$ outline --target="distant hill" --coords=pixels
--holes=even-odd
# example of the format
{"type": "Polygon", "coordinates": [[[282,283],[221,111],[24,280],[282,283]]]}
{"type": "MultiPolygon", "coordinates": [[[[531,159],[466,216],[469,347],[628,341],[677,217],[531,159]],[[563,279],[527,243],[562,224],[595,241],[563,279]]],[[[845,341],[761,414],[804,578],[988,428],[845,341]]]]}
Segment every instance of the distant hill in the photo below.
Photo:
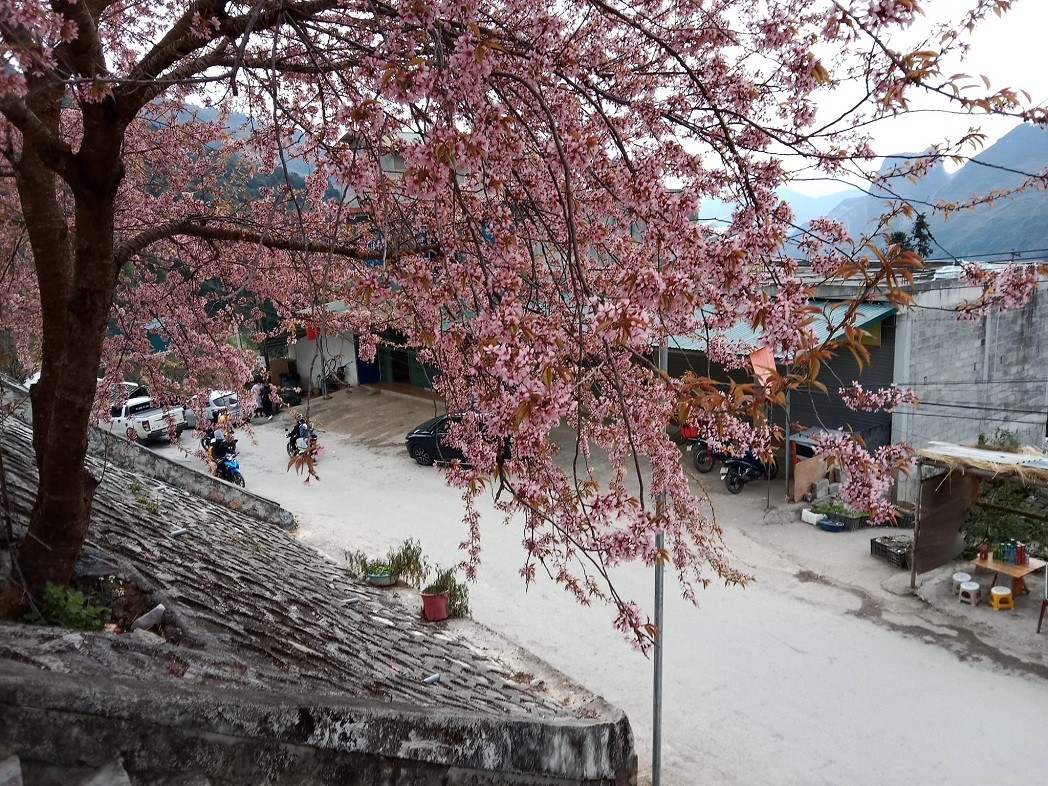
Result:
{"type": "MultiPolygon", "coordinates": [[[[789,203],[794,213],[794,223],[800,226],[805,224],[815,218],[826,215],[838,205],[852,191],[840,192],[818,197],[811,197],[788,188],[779,188],[776,192],[779,197],[789,203]]],[[[729,218],[733,209],[731,205],[721,200],[708,199],[703,201],[699,215],[700,221],[712,221],[725,220],[729,218]]]]}
{"type": "MultiPolygon", "coordinates": [[[[898,195],[914,201],[917,212],[924,212],[937,245],[930,259],[956,257],[1002,261],[1008,259],[1012,251],[1022,252],[1022,258],[1043,258],[1048,255],[1048,194],[1043,190],[1032,190],[969,210],[953,213],[946,219],[922,208],[922,203],[961,202],[993,190],[1011,189],[1024,179],[1019,172],[1035,173],[1048,169],[1048,130],[1021,124],[955,172],[949,173],[939,166],[914,183],[901,178],[890,186],[898,195]]],[[[883,211],[889,193],[881,190],[872,194],[844,199],[827,214],[844,223],[854,237],[870,229],[872,220],[883,211]]],[[[913,222],[898,221],[891,229],[909,231],[913,222]]],[[[901,162],[888,156],[882,168],[883,173],[901,162]]]]}

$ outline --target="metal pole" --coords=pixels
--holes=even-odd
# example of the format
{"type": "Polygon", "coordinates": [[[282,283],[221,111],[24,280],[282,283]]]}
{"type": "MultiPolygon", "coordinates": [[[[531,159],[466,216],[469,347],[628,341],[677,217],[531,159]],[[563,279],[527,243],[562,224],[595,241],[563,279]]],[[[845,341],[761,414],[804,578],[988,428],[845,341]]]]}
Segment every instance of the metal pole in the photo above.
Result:
{"type": "Polygon", "coordinates": [[[790,473],[792,461],[792,453],[790,439],[790,395],[791,391],[787,388],[786,395],[786,405],[785,409],[786,415],[786,421],[784,431],[786,439],[785,473],[786,501],[791,501],[790,490],[790,473]]]}
{"type": "MultiPolygon", "coordinates": [[[[655,636],[654,667],[652,779],[652,786],[659,786],[661,770],[661,731],[662,697],[663,647],[663,609],[664,565],[661,560],[656,563],[655,572],[655,623],[657,630],[655,636]]],[[[664,546],[664,533],[660,530],[656,536],[656,546],[660,551],[664,546]]]]}
{"type": "MultiPolygon", "coordinates": [[[[664,580],[665,566],[660,558],[655,565],[655,620],[656,632],[654,638],[653,727],[652,771],[652,786],[660,786],[661,766],[662,687],[663,666],[664,620],[663,612],[664,602],[664,580]]],[[[659,347],[659,366],[661,371],[668,374],[668,347],[664,341],[659,347]]],[[[661,514],[665,511],[666,501],[665,492],[660,492],[656,499],[657,513],[661,514]]],[[[664,548],[664,532],[660,529],[656,535],[656,546],[660,554],[664,548]]]]}
{"type": "MultiPolygon", "coordinates": [[[[771,483],[772,483],[770,471],[766,473],[766,511],[770,510],[771,506],[771,483]]],[[[767,417],[770,422],[774,411],[770,403],[767,410],[767,417]]],[[[773,462],[775,459],[774,454],[773,452],[770,457],[773,462]]]]}
{"type": "Polygon", "coordinates": [[[918,483],[915,515],[913,545],[913,550],[910,555],[911,563],[910,570],[911,574],[910,579],[910,586],[911,590],[915,590],[916,586],[917,562],[916,558],[918,541],[920,533],[921,521],[921,509],[923,498],[923,465],[919,458],[916,463],[916,474],[918,483]]]}

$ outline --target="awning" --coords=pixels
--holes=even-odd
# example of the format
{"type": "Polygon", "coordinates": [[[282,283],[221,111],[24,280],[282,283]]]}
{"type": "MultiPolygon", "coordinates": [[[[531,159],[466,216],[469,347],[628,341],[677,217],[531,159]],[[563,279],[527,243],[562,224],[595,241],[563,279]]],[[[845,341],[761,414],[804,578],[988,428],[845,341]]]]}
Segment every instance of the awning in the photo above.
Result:
{"type": "MultiPolygon", "coordinates": [[[[837,325],[851,304],[844,301],[811,301],[811,304],[818,307],[821,313],[816,315],[810,327],[818,344],[830,338],[830,325],[837,325]]],[[[748,354],[764,346],[763,336],[759,330],[754,330],[745,320],[739,320],[730,329],[717,331],[716,335],[723,335],[730,343],[739,345],[741,354],[748,354]]],[[[860,303],[857,308],[854,317],[854,325],[860,328],[879,323],[895,313],[895,306],[885,303],[860,303]]],[[[707,336],[698,334],[671,337],[668,342],[670,348],[688,351],[706,352],[707,336]]],[[[834,333],[834,338],[840,337],[843,332],[838,328],[834,333]]]]}

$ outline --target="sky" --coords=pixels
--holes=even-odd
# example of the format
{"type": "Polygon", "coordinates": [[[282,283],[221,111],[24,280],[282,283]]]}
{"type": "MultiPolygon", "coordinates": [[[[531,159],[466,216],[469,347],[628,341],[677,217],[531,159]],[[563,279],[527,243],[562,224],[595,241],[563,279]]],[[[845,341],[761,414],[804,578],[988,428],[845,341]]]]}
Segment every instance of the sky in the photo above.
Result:
{"type": "MultiPolygon", "coordinates": [[[[1048,81],[1042,55],[1048,30],[1048,3],[1044,0],[1014,0],[1012,9],[999,18],[991,15],[971,34],[972,48],[966,60],[948,63],[943,69],[943,74],[965,73],[977,78],[985,74],[994,90],[1009,87],[1028,91],[1034,104],[1048,105],[1048,81]]],[[[877,125],[873,132],[876,150],[895,153],[919,151],[945,138],[957,139],[973,126],[979,126],[988,137],[986,147],[1018,125],[1015,119],[962,115],[951,116],[924,111],[886,120],[877,125]]],[[[939,20],[946,14],[956,14],[970,5],[969,0],[925,0],[921,4],[929,20],[939,20]]],[[[790,187],[810,196],[817,196],[845,189],[840,183],[795,183],[790,187]]],[[[913,107],[933,106],[914,94],[913,107]]],[[[973,155],[979,151],[968,150],[973,155]]]]}

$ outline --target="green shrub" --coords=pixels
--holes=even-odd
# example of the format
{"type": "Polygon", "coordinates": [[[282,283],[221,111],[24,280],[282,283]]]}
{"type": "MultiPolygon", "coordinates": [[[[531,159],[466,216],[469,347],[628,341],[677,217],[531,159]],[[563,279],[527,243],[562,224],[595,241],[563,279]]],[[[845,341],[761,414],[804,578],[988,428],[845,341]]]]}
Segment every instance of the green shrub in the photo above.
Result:
{"type": "Polygon", "coordinates": [[[826,500],[813,503],[810,508],[812,513],[817,514],[839,514],[851,517],[855,517],[867,515],[867,512],[854,510],[837,497],[833,497],[826,500]]]}
{"type": "Polygon", "coordinates": [[[470,612],[468,598],[468,589],[464,582],[458,582],[455,577],[455,572],[453,568],[444,569],[437,566],[435,579],[421,591],[425,594],[438,594],[446,591],[449,595],[447,608],[449,616],[453,618],[469,617],[470,612]]]}
{"type": "Polygon", "coordinates": [[[421,545],[417,540],[408,539],[397,549],[388,551],[387,560],[392,572],[413,587],[420,587],[425,581],[430,570],[428,561],[423,554],[421,545]]]}
{"type": "Polygon", "coordinates": [[[23,617],[24,623],[82,630],[101,630],[106,619],[111,615],[111,610],[108,606],[94,604],[96,599],[88,596],[81,592],[66,588],[47,582],[40,607],[32,610],[23,617]]]}
{"type": "MultiPolygon", "coordinates": [[[[965,555],[973,555],[981,543],[995,544],[1014,539],[1025,544],[1030,555],[1044,558],[1048,551],[1048,522],[976,504],[971,509],[962,527],[965,544],[965,555]]],[[[1013,481],[983,481],[980,486],[978,501],[1018,510],[1024,510],[1042,516],[1048,507],[1048,490],[1037,487],[1028,487],[1013,481]]]]}

